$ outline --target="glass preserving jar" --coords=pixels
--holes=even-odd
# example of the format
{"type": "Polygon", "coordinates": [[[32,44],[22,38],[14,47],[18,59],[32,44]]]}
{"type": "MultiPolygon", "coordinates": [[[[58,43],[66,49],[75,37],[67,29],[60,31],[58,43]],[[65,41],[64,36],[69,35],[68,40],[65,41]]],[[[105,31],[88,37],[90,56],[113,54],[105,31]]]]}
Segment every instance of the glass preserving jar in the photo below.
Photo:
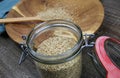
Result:
{"type": "Polygon", "coordinates": [[[66,20],[62,20],[56,19],[58,20],[52,20],[44,22],[39,24],[34,28],[33,29],[30,33],[26,39],[25,45],[23,45],[27,47],[27,50],[26,50],[28,53],[35,61],[36,66],[37,66],[41,73],[42,74],[42,78],[80,78],[82,67],[82,57],[81,48],[83,44],[83,37],[82,32],[78,25],[77,25],[72,22],[66,20]]]}

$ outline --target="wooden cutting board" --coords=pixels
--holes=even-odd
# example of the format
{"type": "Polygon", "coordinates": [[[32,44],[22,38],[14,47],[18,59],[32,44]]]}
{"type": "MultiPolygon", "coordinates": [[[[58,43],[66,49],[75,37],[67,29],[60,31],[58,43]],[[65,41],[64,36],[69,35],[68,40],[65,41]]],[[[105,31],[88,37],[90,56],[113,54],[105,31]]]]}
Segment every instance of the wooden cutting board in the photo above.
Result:
{"type": "MultiPolygon", "coordinates": [[[[36,17],[40,17],[42,21],[43,20],[44,20],[59,19],[63,19],[70,20],[79,25],[81,28],[83,32],[83,34],[86,33],[91,34],[96,32],[99,28],[103,20],[104,16],[104,10],[102,5],[100,1],[98,0],[22,0],[15,6],[14,6],[7,16],[7,18],[18,17],[29,17],[33,16],[36,17]]],[[[27,36],[33,27],[37,25],[35,24],[38,24],[38,22],[26,22],[24,23],[12,23],[6,24],[6,30],[8,34],[15,42],[19,43],[23,42],[22,37],[24,35],[26,35],[27,36]]]]}

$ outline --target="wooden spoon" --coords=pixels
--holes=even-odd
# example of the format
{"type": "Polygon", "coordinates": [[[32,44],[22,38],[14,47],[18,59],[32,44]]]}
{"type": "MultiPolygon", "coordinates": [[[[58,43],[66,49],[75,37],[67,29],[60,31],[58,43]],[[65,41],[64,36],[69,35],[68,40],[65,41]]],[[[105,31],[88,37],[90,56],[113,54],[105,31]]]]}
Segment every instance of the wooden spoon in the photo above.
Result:
{"type": "Polygon", "coordinates": [[[19,17],[17,18],[10,18],[0,19],[0,23],[12,23],[25,22],[35,21],[44,22],[38,17],[19,17]]]}

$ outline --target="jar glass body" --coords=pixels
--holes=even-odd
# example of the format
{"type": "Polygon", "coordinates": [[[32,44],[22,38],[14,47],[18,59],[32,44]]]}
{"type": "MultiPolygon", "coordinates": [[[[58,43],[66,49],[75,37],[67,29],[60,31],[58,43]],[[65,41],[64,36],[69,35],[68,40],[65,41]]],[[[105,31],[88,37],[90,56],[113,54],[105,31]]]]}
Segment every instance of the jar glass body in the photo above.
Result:
{"type": "Polygon", "coordinates": [[[35,62],[35,63],[41,74],[42,78],[80,78],[82,69],[82,53],[80,54],[73,59],[69,61],[63,63],[57,64],[51,64],[53,65],[49,64],[46,64],[38,62],[35,62]]]}
{"type": "Polygon", "coordinates": [[[82,32],[80,28],[72,22],[64,20],[52,20],[40,24],[35,27],[31,32],[28,37],[26,43],[28,48],[28,52],[35,61],[35,63],[38,68],[42,74],[42,78],[80,78],[80,76],[82,68],[82,54],[80,50],[83,43],[82,32]],[[49,40],[51,40],[51,42],[46,42],[49,40]],[[65,51],[64,51],[65,48],[68,48],[65,51]],[[67,46],[68,46],[70,47],[66,47],[67,46]],[[73,43],[74,41],[74,45],[73,43]],[[67,40],[68,39],[70,40],[67,40]],[[62,42],[59,42],[60,41],[62,42]],[[52,50],[49,50],[50,49],[52,50]]]}

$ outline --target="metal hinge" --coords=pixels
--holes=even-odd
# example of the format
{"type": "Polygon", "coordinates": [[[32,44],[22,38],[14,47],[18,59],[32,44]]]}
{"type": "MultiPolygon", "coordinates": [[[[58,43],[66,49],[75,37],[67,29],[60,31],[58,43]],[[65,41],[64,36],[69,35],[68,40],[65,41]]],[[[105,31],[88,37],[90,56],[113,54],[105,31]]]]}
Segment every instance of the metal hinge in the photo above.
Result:
{"type": "Polygon", "coordinates": [[[82,48],[93,47],[95,43],[96,42],[90,42],[89,44],[89,39],[94,38],[95,35],[93,34],[85,34],[83,35],[84,39],[84,43],[86,43],[80,48],[84,49],[82,48]]]}

